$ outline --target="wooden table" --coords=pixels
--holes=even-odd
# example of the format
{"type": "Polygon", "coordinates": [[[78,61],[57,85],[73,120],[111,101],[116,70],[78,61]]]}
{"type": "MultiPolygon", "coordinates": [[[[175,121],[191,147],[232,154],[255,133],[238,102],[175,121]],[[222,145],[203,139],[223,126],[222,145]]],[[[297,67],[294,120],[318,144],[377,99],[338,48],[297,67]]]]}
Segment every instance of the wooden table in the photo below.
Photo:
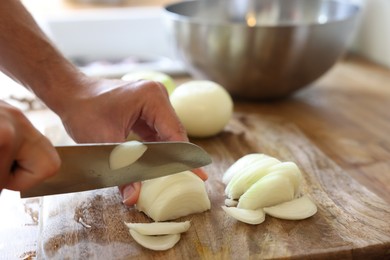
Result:
{"type": "MultiPolygon", "coordinates": [[[[250,115],[259,118],[276,118],[299,130],[313,146],[354,179],[388,203],[390,203],[390,92],[390,70],[374,64],[357,56],[348,56],[312,86],[301,91],[289,99],[272,102],[235,102],[235,117],[250,115]]],[[[39,230],[38,219],[40,199],[19,200],[16,193],[4,192],[0,198],[1,215],[0,220],[0,255],[6,259],[15,259],[27,256],[34,256],[39,230]]],[[[41,129],[52,118],[56,117],[49,111],[37,111],[29,113],[30,118],[41,129]]],[[[387,249],[382,246],[378,252],[384,257],[389,257],[389,244],[386,244],[387,249]]],[[[207,144],[210,140],[194,140],[200,144],[207,144]]],[[[344,254],[341,258],[352,258],[353,254],[344,254]]],[[[370,249],[370,254],[375,254],[375,247],[370,249]]],[[[385,212],[384,216],[388,218],[389,214],[385,212]]],[[[238,149],[238,155],[241,147],[231,148],[238,149]]],[[[177,79],[181,82],[188,79],[177,79]]],[[[285,130],[282,125],[281,131],[285,130]]]]}

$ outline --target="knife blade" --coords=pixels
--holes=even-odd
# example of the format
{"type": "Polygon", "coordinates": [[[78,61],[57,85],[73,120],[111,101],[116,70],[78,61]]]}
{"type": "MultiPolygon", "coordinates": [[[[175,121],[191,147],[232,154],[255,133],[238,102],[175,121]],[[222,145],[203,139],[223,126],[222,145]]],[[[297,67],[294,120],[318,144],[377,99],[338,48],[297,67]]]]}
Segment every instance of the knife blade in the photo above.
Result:
{"type": "Polygon", "coordinates": [[[144,142],[143,144],[147,146],[145,153],[134,163],[126,167],[115,170],[111,170],[109,164],[109,157],[111,152],[119,143],[101,144],[87,144],[71,146],[57,146],[56,149],[61,159],[61,166],[59,172],[54,176],[48,179],[27,191],[21,192],[21,197],[24,198],[58,194],[76,192],[118,186],[129,183],[151,179],[184,171],[204,166],[211,163],[211,158],[202,148],[192,143],[184,142],[144,142]]]}

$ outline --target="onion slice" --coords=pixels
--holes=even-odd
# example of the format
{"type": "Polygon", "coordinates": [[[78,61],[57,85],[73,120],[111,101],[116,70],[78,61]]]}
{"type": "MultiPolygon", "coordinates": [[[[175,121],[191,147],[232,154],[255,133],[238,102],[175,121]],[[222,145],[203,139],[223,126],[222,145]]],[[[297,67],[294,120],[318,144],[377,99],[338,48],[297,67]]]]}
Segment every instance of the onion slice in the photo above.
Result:
{"type": "Polygon", "coordinates": [[[179,241],[181,236],[179,232],[179,234],[171,234],[167,235],[155,236],[143,235],[132,229],[129,230],[130,234],[137,243],[146,248],[157,251],[162,251],[167,250],[171,248],[179,241]]]}
{"type": "Polygon", "coordinates": [[[263,157],[254,162],[249,166],[242,170],[239,174],[235,174],[231,180],[228,184],[225,190],[226,195],[230,198],[234,199],[238,199],[247,190],[255,183],[262,178],[272,172],[267,169],[273,166],[277,165],[281,163],[280,161],[274,158],[263,155],[263,157]]]}
{"type": "Polygon", "coordinates": [[[286,202],[270,207],[265,207],[263,211],[269,215],[277,218],[289,220],[300,220],[308,218],[314,215],[317,211],[317,207],[314,203],[308,196],[304,195],[305,196],[286,202]]]}
{"type": "Polygon", "coordinates": [[[226,199],[225,200],[225,206],[230,207],[236,207],[238,205],[238,201],[237,200],[233,200],[233,199],[228,198],[226,199]]]}
{"type": "Polygon", "coordinates": [[[190,227],[190,221],[185,221],[183,222],[164,222],[142,223],[129,223],[125,222],[126,226],[130,229],[134,230],[140,234],[145,235],[165,235],[182,233],[187,231],[190,227]]]}
{"type": "Polygon", "coordinates": [[[248,154],[240,158],[227,169],[224,174],[222,180],[222,181],[226,186],[230,182],[235,175],[239,174],[245,169],[250,166],[255,162],[264,158],[266,155],[258,153],[251,153],[253,154],[248,154]]]}
{"type": "Polygon", "coordinates": [[[265,219],[265,214],[263,210],[261,209],[253,210],[231,207],[222,206],[222,208],[227,214],[236,219],[242,222],[253,225],[261,224],[265,219]]]}
{"type": "Polygon", "coordinates": [[[294,199],[294,186],[288,177],[278,171],[277,173],[269,174],[265,176],[258,181],[249,188],[240,198],[237,207],[247,209],[253,209],[253,210],[276,205],[283,202],[289,201],[294,199]]]}
{"type": "Polygon", "coordinates": [[[300,188],[302,181],[302,174],[300,170],[297,165],[293,162],[281,162],[281,163],[271,166],[268,170],[270,174],[272,174],[276,173],[281,174],[285,176],[290,180],[294,187],[294,194],[295,198],[297,198],[300,192],[300,188]]]}
{"type": "Polygon", "coordinates": [[[114,170],[129,166],[130,165],[139,159],[144,153],[147,149],[147,146],[142,143],[138,141],[127,141],[129,142],[125,142],[118,145],[111,151],[109,159],[109,164],[111,169],[114,170]]]}

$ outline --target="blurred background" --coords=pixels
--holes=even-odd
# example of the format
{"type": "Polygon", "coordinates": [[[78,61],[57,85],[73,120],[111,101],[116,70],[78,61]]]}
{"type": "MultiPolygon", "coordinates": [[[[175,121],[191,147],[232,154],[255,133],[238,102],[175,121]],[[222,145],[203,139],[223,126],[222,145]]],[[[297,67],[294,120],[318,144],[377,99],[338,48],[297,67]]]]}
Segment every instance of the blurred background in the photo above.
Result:
{"type": "MultiPolygon", "coordinates": [[[[178,60],[166,30],[163,14],[163,6],[178,1],[166,0],[38,0],[21,0],[39,23],[42,28],[67,58],[77,65],[86,73],[93,76],[120,77],[133,70],[145,69],[161,71],[173,75],[179,75],[187,73],[184,67],[178,60]]],[[[364,11],[359,29],[349,50],[390,68],[390,0],[350,0],[364,5],[364,11]]],[[[11,95],[24,97],[29,95],[24,89],[18,88],[10,79],[0,74],[0,85],[10,86],[1,92],[0,98],[6,98],[11,95]]]]}

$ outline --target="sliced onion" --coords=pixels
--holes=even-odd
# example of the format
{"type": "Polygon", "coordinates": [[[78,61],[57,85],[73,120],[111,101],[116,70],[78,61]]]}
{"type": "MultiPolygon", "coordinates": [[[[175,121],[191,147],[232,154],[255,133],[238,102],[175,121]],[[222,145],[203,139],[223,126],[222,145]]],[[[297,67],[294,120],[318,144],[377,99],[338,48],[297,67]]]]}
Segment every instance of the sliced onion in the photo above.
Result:
{"type": "Polygon", "coordinates": [[[263,156],[262,158],[254,162],[248,167],[244,169],[238,174],[234,175],[230,182],[228,184],[226,188],[225,192],[229,198],[237,199],[243,194],[255,183],[266,175],[272,171],[267,170],[272,166],[277,165],[281,163],[280,161],[274,158],[266,156],[263,156]]]}
{"type": "Polygon", "coordinates": [[[143,235],[159,235],[176,234],[185,232],[189,229],[190,225],[190,221],[186,221],[184,222],[164,222],[142,223],[125,223],[128,228],[134,230],[143,235]]]}
{"type": "Polygon", "coordinates": [[[236,207],[238,203],[238,202],[237,200],[233,200],[233,199],[228,198],[226,199],[225,200],[225,206],[232,207],[236,207]]]}
{"type": "Polygon", "coordinates": [[[139,244],[144,247],[152,250],[161,251],[167,250],[171,248],[179,241],[181,236],[179,232],[179,234],[171,234],[167,235],[155,236],[143,235],[132,229],[129,230],[129,231],[134,240],[139,244]]]}
{"type": "Polygon", "coordinates": [[[253,210],[266,207],[275,205],[284,202],[294,199],[294,186],[288,178],[283,175],[278,173],[266,175],[250,187],[240,198],[237,207],[247,209],[253,209],[253,210]]]}
{"type": "Polygon", "coordinates": [[[261,209],[253,210],[231,207],[222,206],[222,208],[227,214],[236,219],[242,222],[249,224],[256,225],[262,223],[265,219],[265,214],[263,210],[261,209]]]}
{"type": "Polygon", "coordinates": [[[129,166],[130,165],[139,159],[144,153],[147,149],[147,146],[142,143],[138,141],[129,141],[120,144],[115,147],[110,154],[109,160],[109,164],[111,169],[114,170],[129,166]]]}
{"type": "Polygon", "coordinates": [[[289,220],[299,220],[308,218],[314,215],[317,211],[317,207],[314,203],[308,196],[304,195],[305,196],[286,202],[270,207],[265,207],[264,210],[268,215],[278,218],[289,220]]]}
{"type": "Polygon", "coordinates": [[[286,176],[292,183],[294,187],[294,196],[296,197],[298,196],[300,192],[300,188],[302,180],[302,175],[300,170],[296,164],[292,162],[281,162],[281,163],[273,165],[268,170],[270,175],[271,174],[277,173],[286,176]]]}
{"type": "Polygon", "coordinates": [[[254,162],[264,158],[266,155],[258,153],[251,153],[253,154],[248,154],[240,158],[229,167],[224,174],[222,180],[225,185],[227,185],[235,175],[240,173],[246,169],[244,168],[250,167],[254,162]]]}

